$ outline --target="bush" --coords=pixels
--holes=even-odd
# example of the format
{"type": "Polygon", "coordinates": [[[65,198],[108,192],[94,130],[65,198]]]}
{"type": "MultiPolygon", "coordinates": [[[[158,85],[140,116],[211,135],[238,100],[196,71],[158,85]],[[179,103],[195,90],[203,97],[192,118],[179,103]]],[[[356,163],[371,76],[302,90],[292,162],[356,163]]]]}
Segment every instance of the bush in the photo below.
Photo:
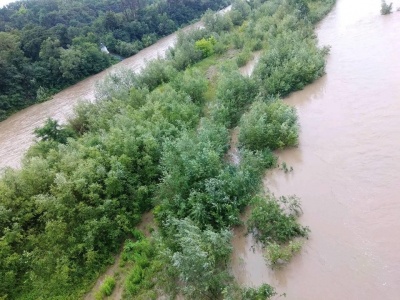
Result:
{"type": "Polygon", "coordinates": [[[124,246],[124,249],[122,255],[122,260],[130,262],[134,265],[129,272],[125,284],[125,292],[130,296],[138,297],[139,294],[146,293],[148,290],[153,288],[156,282],[154,280],[154,274],[158,272],[156,254],[157,245],[151,240],[147,239],[143,236],[135,242],[131,241],[127,241],[124,246]]]}
{"type": "Polygon", "coordinates": [[[149,89],[150,91],[153,90],[161,84],[166,83],[170,81],[177,76],[177,70],[167,61],[163,59],[156,59],[158,60],[153,60],[147,63],[146,66],[137,77],[138,85],[143,88],[145,87],[149,89]]]}
{"type": "Polygon", "coordinates": [[[381,11],[380,11],[382,15],[386,15],[391,13],[392,11],[392,4],[394,3],[391,3],[388,5],[385,0],[382,0],[381,7],[381,11]]]}
{"type": "Polygon", "coordinates": [[[204,95],[207,90],[208,86],[208,82],[200,70],[192,68],[192,69],[186,71],[182,74],[179,74],[170,84],[177,90],[184,92],[190,96],[193,102],[198,105],[202,104],[204,99],[204,95]]]}
{"type": "Polygon", "coordinates": [[[309,229],[297,223],[296,218],[300,212],[300,205],[297,197],[284,197],[277,199],[272,196],[262,197],[258,196],[253,199],[252,210],[251,214],[247,222],[248,229],[254,236],[257,242],[260,242],[266,249],[266,258],[270,263],[275,264],[279,262],[288,262],[294,254],[300,251],[302,243],[293,239],[308,236],[309,229]]]}
{"type": "Polygon", "coordinates": [[[95,299],[97,300],[101,300],[105,298],[106,296],[110,296],[112,293],[115,287],[116,283],[114,278],[109,276],[107,276],[101,286],[99,290],[95,295],[95,299]]]}
{"type": "Polygon", "coordinates": [[[294,91],[302,89],[306,85],[312,82],[324,74],[325,66],[325,57],[328,52],[329,48],[318,49],[315,38],[303,37],[301,33],[293,32],[287,30],[271,41],[268,51],[261,56],[258,64],[254,71],[254,75],[262,90],[265,95],[280,96],[285,96],[294,91]]]}
{"type": "Polygon", "coordinates": [[[207,39],[203,38],[202,39],[195,42],[195,46],[196,50],[201,51],[202,55],[203,59],[204,58],[211,56],[214,52],[214,46],[216,43],[217,42],[215,38],[213,37],[211,37],[207,39]]]}
{"type": "Polygon", "coordinates": [[[229,31],[232,27],[233,26],[232,21],[229,15],[229,14],[222,15],[219,13],[215,13],[211,10],[207,10],[205,14],[203,15],[202,19],[207,30],[210,32],[220,33],[224,31],[229,31]]]}
{"type": "Polygon", "coordinates": [[[202,59],[203,55],[202,51],[201,51],[195,47],[195,42],[204,38],[209,34],[207,30],[201,29],[197,29],[186,33],[179,31],[177,41],[175,48],[170,49],[170,50],[167,54],[167,58],[171,61],[172,65],[178,70],[184,70],[189,66],[194,64],[202,59]]]}
{"type": "Polygon", "coordinates": [[[257,101],[253,103],[249,111],[243,115],[240,121],[240,126],[239,141],[241,145],[252,150],[262,150],[266,148],[273,150],[289,146],[294,146],[298,144],[298,125],[297,116],[294,108],[287,105],[278,99],[270,103],[266,103],[261,101],[257,101]]]}
{"type": "Polygon", "coordinates": [[[280,206],[283,205],[281,201],[272,196],[262,197],[257,196],[253,200],[253,209],[250,217],[247,223],[249,231],[253,233],[257,241],[261,242],[265,245],[272,243],[284,244],[296,237],[306,237],[308,233],[308,229],[302,226],[296,222],[296,214],[292,211],[286,212],[284,208],[280,206]]]}
{"type": "Polygon", "coordinates": [[[251,8],[249,4],[246,1],[242,0],[236,0],[234,1],[233,1],[231,10],[229,13],[231,19],[233,24],[237,26],[242,24],[247,18],[249,16],[251,12],[251,8]]]}
{"type": "Polygon", "coordinates": [[[289,262],[294,255],[300,251],[302,247],[302,243],[299,241],[290,241],[289,244],[285,245],[280,245],[274,242],[267,245],[266,250],[265,258],[270,264],[275,265],[279,263],[285,263],[289,262]]]}
{"type": "Polygon", "coordinates": [[[40,139],[42,141],[53,141],[59,143],[65,144],[66,143],[68,138],[74,136],[74,131],[70,128],[66,126],[59,125],[57,120],[52,119],[48,118],[45,123],[42,127],[35,128],[34,132],[36,137],[40,139]]]}
{"type": "Polygon", "coordinates": [[[276,295],[276,293],[273,287],[267,284],[263,284],[257,288],[251,287],[241,287],[235,284],[232,284],[225,288],[223,292],[223,300],[265,300],[270,298],[276,295]]]}
{"type": "Polygon", "coordinates": [[[245,49],[237,56],[236,60],[236,64],[237,62],[238,67],[242,67],[246,65],[248,61],[252,58],[252,54],[250,50],[249,49],[245,49]]]}
{"type": "Polygon", "coordinates": [[[232,250],[231,241],[232,233],[227,229],[216,232],[209,229],[202,231],[188,219],[179,220],[175,219],[171,219],[169,224],[171,236],[169,238],[173,243],[176,249],[171,257],[171,266],[172,272],[176,274],[178,280],[177,289],[181,292],[189,299],[218,299],[227,283],[231,281],[231,278],[226,270],[228,260],[232,250]]]}
{"type": "Polygon", "coordinates": [[[217,99],[214,105],[211,109],[211,115],[214,120],[230,128],[236,126],[240,117],[247,108],[254,100],[258,92],[256,85],[252,79],[241,75],[238,71],[229,71],[221,75],[217,84],[216,97],[217,99]]]}

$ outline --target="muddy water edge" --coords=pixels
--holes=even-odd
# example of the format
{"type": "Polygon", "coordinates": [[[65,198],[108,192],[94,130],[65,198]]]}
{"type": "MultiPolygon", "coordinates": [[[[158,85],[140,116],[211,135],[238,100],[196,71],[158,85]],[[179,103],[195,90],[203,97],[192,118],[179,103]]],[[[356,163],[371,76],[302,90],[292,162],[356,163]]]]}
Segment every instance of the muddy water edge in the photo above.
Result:
{"type": "Polygon", "coordinates": [[[400,288],[400,153],[400,12],[395,11],[400,5],[400,0],[393,3],[394,13],[386,16],[380,16],[380,0],[337,0],[337,4],[316,30],[320,44],[333,46],[327,62],[327,75],[303,90],[288,97],[285,102],[297,108],[301,130],[299,147],[277,153],[280,161],[294,168],[293,172],[286,173],[277,169],[268,173],[264,179],[264,188],[278,196],[295,194],[301,197],[304,214],[299,221],[312,229],[311,234],[302,251],[289,265],[273,270],[265,265],[260,247],[250,248],[254,243],[251,236],[244,237],[242,229],[237,230],[234,242],[233,272],[240,283],[247,285],[257,285],[266,282],[276,287],[278,293],[286,293],[286,299],[306,300],[321,299],[371,300],[376,299],[399,299],[400,288]]]}

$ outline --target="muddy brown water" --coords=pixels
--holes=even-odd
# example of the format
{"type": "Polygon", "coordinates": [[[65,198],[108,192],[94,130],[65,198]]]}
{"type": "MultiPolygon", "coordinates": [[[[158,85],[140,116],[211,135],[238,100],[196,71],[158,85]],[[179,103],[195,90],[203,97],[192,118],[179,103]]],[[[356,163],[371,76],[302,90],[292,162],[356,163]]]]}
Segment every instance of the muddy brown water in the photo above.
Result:
{"type": "MultiPolygon", "coordinates": [[[[177,34],[175,33],[163,38],[151,46],[139,52],[138,54],[128,58],[100,73],[90,77],[68,88],[53,96],[52,100],[31,106],[13,115],[4,121],[0,123],[0,171],[6,167],[11,167],[16,168],[20,167],[22,156],[32,144],[34,140],[33,130],[37,127],[41,126],[48,117],[53,118],[61,122],[65,122],[68,117],[72,116],[74,106],[81,100],[88,100],[93,101],[95,98],[95,85],[111,72],[115,72],[120,69],[130,69],[139,72],[145,65],[149,61],[158,57],[164,57],[167,50],[174,45],[177,39],[177,34]]],[[[202,26],[201,21],[184,28],[184,32],[194,28],[198,28],[202,26]]]]}
{"type": "MultiPolygon", "coordinates": [[[[286,293],[286,299],[306,300],[321,299],[371,300],[380,299],[400,299],[400,11],[386,16],[380,16],[380,0],[338,0],[334,9],[317,28],[317,34],[321,45],[332,45],[327,65],[327,75],[305,89],[290,96],[286,101],[297,108],[301,126],[300,147],[278,153],[280,159],[295,169],[289,173],[278,170],[268,173],[264,180],[265,189],[277,195],[295,194],[301,197],[304,213],[300,221],[311,228],[312,232],[301,253],[289,265],[277,270],[272,270],[264,264],[261,249],[256,247],[254,252],[250,248],[254,242],[250,237],[243,237],[243,232],[236,231],[233,271],[239,282],[248,285],[258,285],[264,282],[274,285],[280,293],[286,293]]],[[[394,9],[400,6],[400,1],[394,1],[394,9]]]]}

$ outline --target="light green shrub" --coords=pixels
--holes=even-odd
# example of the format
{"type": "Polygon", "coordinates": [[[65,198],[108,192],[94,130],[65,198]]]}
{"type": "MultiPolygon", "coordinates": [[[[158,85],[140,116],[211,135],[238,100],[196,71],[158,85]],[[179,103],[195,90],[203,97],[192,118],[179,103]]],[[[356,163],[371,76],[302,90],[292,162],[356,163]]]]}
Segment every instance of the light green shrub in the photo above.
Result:
{"type": "Polygon", "coordinates": [[[111,295],[115,287],[116,283],[114,277],[107,276],[101,286],[98,292],[96,292],[95,297],[96,300],[101,300],[105,298],[106,297],[111,295]]]}

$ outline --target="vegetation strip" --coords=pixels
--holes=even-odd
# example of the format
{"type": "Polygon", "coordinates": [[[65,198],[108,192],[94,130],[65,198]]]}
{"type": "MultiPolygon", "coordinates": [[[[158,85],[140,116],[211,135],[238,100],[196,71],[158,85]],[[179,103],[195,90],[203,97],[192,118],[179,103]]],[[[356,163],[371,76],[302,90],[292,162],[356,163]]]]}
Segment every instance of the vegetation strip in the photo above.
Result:
{"type": "Polygon", "coordinates": [[[66,2],[58,0],[28,0],[11,3],[0,9],[0,120],[5,119],[9,114],[29,105],[47,100],[55,93],[93,74],[100,72],[121,59],[132,55],[156,42],[160,38],[174,32],[180,27],[197,19],[208,9],[218,10],[227,6],[228,1],[224,0],[187,1],[167,0],[117,0],[74,0],[66,2]]]}
{"type": "MultiPolygon", "coordinates": [[[[266,284],[258,288],[238,287],[229,271],[231,227],[240,224],[240,213],[251,203],[258,205],[249,221],[250,229],[260,234],[260,241],[270,242],[270,247],[285,247],[287,241],[290,252],[298,251],[298,245],[289,242],[293,237],[306,235],[307,230],[296,223],[293,214],[284,212],[282,206],[272,198],[264,199],[258,195],[261,177],[266,168],[274,167],[276,163],[272,150],[297,144],[298,126],[295,112],[276,98],[303,87],[324,73],[326,49],[318,49],[312,25],[328,12],[334,1],[271,0],[267,1],[235,1],[230,13],[222,16],[208,13],[204,16],[205,28],[180,35],[176,48],[171,51],[166,59],[153,61],[139,76],[129,72],[110,76],[98,92],[99,102],[78,105],[75,117],[64,127],[51,120],[36,132],[41,140],[29,150],[21,170],[6,170],[0,182],[0,270],[5,276],[0,285],[3,296],[12,299],[76,299],[83,295],[125,240],[122,259],[130,269],[126,282],[124,297],[130,299],[155,299],[161,295],[174,296],[181,295],[189,299],[265,299],[275,294],[274,290],[266,284]],[[265,49],[251,78],[241,76],[236,68],[243,63],[236,58],[246,49],[253,51],[265,49]],[[229,130],[239,124],[240,128],[241,159],[237,167],[223,160],[229,144],[229,130]],[[146,238],[133,229],[144,212],[154,208],[158,228],[151,238],[146,238]],[[270,220],[277,220],[278,227],[270,227],[270,220]]],[[[112,290],[112,278],[98,294],[102,297],[112,290]]],[[[279,258],[287,259],[284,250],[279,258]]]]}

